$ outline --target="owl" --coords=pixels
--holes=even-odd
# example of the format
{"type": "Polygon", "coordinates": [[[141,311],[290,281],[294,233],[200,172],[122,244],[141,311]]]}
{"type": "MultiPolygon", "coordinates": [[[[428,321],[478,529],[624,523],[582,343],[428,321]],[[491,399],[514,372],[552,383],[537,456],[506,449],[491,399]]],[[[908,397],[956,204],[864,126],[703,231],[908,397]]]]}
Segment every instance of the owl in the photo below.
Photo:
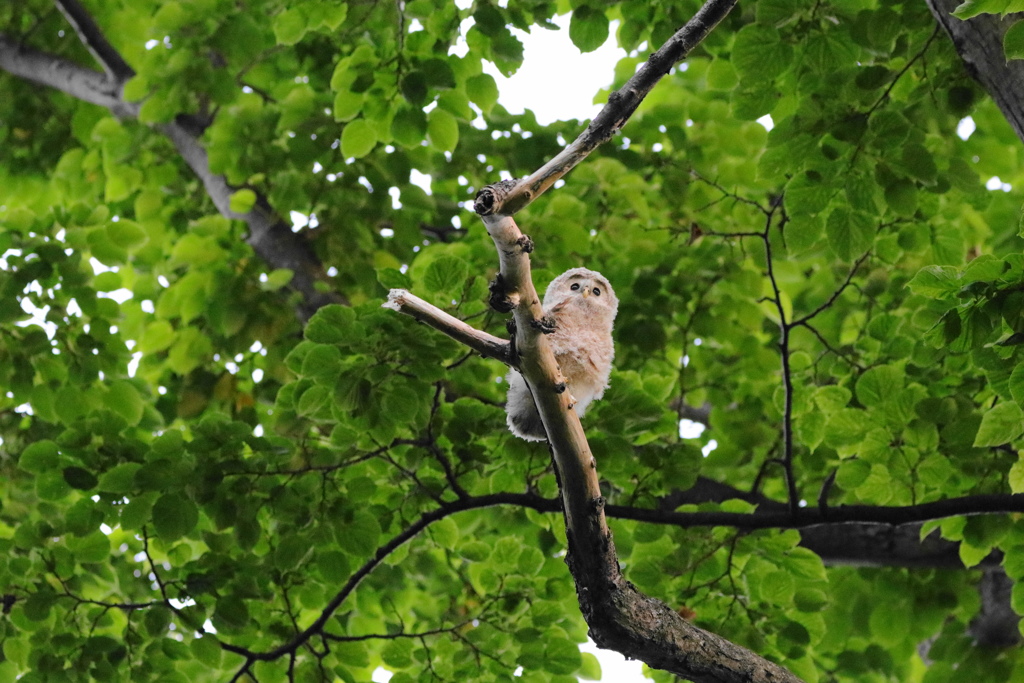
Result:
{"type": "MultiPolygon", "coordinates": [[[[544,315],[555,321],[554,330],[548,338],[561,372],[566,380],[567,390],[575,401],[574,409],[581,418],[591,401],[601,398],[608,383],[614,352],[612,329],[617,310],[618,301],[607,279],[597,272],[583,268],[573,268],[556,277],[547,288],[543,302],[544,315]]],[[[527,384],[519,372],[511,368],[506,378],[509,384],[506,407],[508,427],[513,434],[529,441],[545,441],[546,434],[538,411],[527,384]]]]}

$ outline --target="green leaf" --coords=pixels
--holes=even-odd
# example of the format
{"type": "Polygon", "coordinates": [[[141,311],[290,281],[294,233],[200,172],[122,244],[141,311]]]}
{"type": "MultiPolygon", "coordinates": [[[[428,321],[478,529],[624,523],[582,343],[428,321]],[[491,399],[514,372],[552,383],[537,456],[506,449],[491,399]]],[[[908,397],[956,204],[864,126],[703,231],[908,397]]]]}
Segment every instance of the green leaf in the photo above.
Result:
{"type": "Polygon", "coordinates": [[[411,279],[407,275],[396,269],[392,268],[377,268],[377,281],[386,289],[409,289],[412,285],[411,279]]]}
{"type": "Polygon", "coordinates": [[[124,380],[114,381],[109,387],[105,399],[106,406],[121,416],[131,425],[138,425],[144,414],[145,404],[141,395],[131,382],[124,380]]]}
{"type": "Polygon", "coordinates": [[[577,673],[578,677],[583,680],[600,681],[602,678],[602,671],[600,661],[593,653],[585,652],[581,652],[581,664],[577,673]]]}
{"type": "Polygon", "coordinates": [[[335,121],[342,122],[350,121],[363,111],[364,99],[363,93],[358,94],[344,90],[337,93],[333,105],[332,111],[335,121]]]}
{"type": "Polygon", "coordinates": [[[469,99],[479,107],[485,114],[490,112],[498,100],[499,93],[494,78],[488,74],[478,74],[467,79],[466,84],[466,91],[469,99]]]}
{"type": "Polygon", "coordinates": [[[443,255],[429,263],[424,276],[424,284],[430,292],[443,293],[452,293],[462,288],[469,274],[469,265],[462,259],[449,255],[443,255]]]}
{"type": "Polygon", "coordinates": [[[907,144],[902,151],[902,159],[903,165],[912,176],[922,182],[929,185],[934,184],[938,173],[932,153],[924,145],[914,144],[907,144]]]}
{"type": "Polygon", "coordinates": [[[377,135],[375,129],[364,119],[356,119],[347,124],[342,131],[341,142],[341,152],[347,158],[362,158],[371,152],[377,144],[377,135]]]}
{"type": "Polygon", "coordinates": [[[307,19],[302,10],[297,9],[289,9],[276,16],[273,20],[272,24],[276,40],[279,45],[293,45],[301,40],[307,29],[307,19]]]}
{"type": "Polygon", "coordinates": [[[791,574],[785,571],[775,571],[766,575],[760,582],[758,591],[762,600],[778,605],[787,605],[792,602],[795,591],[795,583],[791,574]]]}
{"type": "Polygon", "coordinates": [[[214,627],[220,630],[232,631],[242,629],[248,625],[251,620],[248,608],[244,600],[236,595],[227,595],[217,599],[212,620],[214,627]]]}
{"type": "Polygon", "coordinates": [[[171,346],[175,340],[176,334],[174,329],[169,322],[161,320],[157,320],[146,327],[139,342],[138,349],[144,353],[154,353],[165,349],[171,346]]]}
{"type": "Polygon", "coordinates": [[[566,675],[574,673],[582,664],[582,658],[577,644],[564,638],[556,637],[545,638],[544,667],[547,672],[557,675],[566,675]]]}
{"type": "Polygon", "coordinates": [[[736,35],[733,47],[732,62],[743,81],[756,82],[769,82],[779,76],[788,69],[792,59],[792,49],[789,44],[783,42],[777,29],[757,24],[747,24],[736,35]]]}
{"type": "Polygon", "coordinates": [[[381,652],[381,657],[385,664],[392,668],[399,669],[406,668],[412,664],[412,642],[410,639],[400,638],[389,641],[385,646],[381,652]]]}
{"type": "Polygon", "coordinates": [[[69,549],[79,563],[98,563],[107,560],[110,554],[110,542],[108,536],[97,530],[83,537],[69,537],[67,544],[69,549]]]}
{"type": "Polygon", "coordinates": [[[294,271],[290,269],[280,268],[272,271],[268,274],[266,282],[261,283],[261,288],[265,291],[276,291],[288,285],[292,280],[294,276],[294,271]]]}
{"type": "Polygon", "coordinates": [[[1008,13],[1024,11],[1024,4],[1018,0],[967,0],[953,10],[953,15],[962,20],[970,19],[983,13],[997,14],[1004,15],[1008,13]]]}
{"type": "Polygon", "coordinates": [[[87,491],[96,487],[98,483],[96,476],[84,468],[73,466],[64,468],[63,473],[64,478],[68,485],[75,489],[87,491]]]}
{"type": "Polygon", "coordinates": [[[1017,403],[1005,401],[993,407],[984,414],[973,444],[976,447],[985,447],[1002,445],[1012,441],[1024,433],[1024,412],[1017,403]]]}
{"type": "Polygon", "coordinates": [[[420,109],[403,106],[399,110],[392,121],[391,128],[391,133],[397,142],[408,148],[417,147],[425,139],[427,132],[427,118],[420,109]]]}
{"type": "Polygon", "coordinates": [[[449,517],[438,521],[430,526],[430,535],[440,546],[450,550],[455,548],[460,536],[458,525],[453,519],[449,517]]]}
{"type": "Polygon", "coordinates": [[[454,151],[458,143],[459,137],[458,122],[452,114],[440,108],[435,108],[427,115],[427,137],[431,146],[440,151],[454,151]]]}
{"type": "Polygon", "coordinates": [[[788,184],[785,190],[784,201],[787,211],[794,216],[812,216],[822,211],[827,207],[834,190],[824,182],[820,175],[814,172],[798,173],[788,184]]]}
{"type": "Polygon", "coordinates": [[[342,550],[358,556],[367,556],[377,548],[381,532],[380,524],[374,515],[365,511],[357,511],[351,523],[344,526],[344,537],[342,541],[342,550]]]}
{"type": "Polygon", "coordinates": [[[344,342],[355,330],[355,312],[349,307],[336,304],[332,304],[319,309],[310,320],[306,327],[305,336],[309,341],[325,344],[334,344],[344,342]]]}
{"type": "Polygon", "coordinates": [[[18,461],[19,468],[31,473],[39,473],[55,469],[58,464],[58,449],[57,444],[49,440],[40,440],[30,445],[23,450],[18,461]]]}
{"type": "Polygon", "coordinates": [[[929,266],[922,268],[906,285],[916,294],[923,296],[935,298],[945,298],[958,292],[960,288],[958,269],[951,266],[929,266]]]}
{"type": "Polygon", "coordinates": [[[1012,398],[1016,401],[1018,405],[1024,408],[1024,363],[1019,363],[1013,370],[1010,375],[1009,382],[1009,387],[1012,398]]]}
{"type": "Polygon", "coordinates": [[[603,45],[609,36],[609,21],[603,11],[584,5],[575,8],[571,16],[569,30],[569,36],[574,45],[583,53],[594,51],[603,45]]]}
{"type": "Polygon", "coordinates": [[[317,553],[316,565],[324,578],[332,584],[337,585],[341,584],[349,578],[351,571],[348,556],[338,550],[318,550],[317,553]]]}
{"type": "Polygon", "coordinates": [[[332,31],[336,31],[346,19],[348,14],[348,5],[344,2],[335,2],[322,7],[323,15],[323,23],[325,27],[332,31]]]}
{"type": "Polygon", "coordinates": [[[229,201],[229,208],[232,213],[245,214],[252,210],[256,201],[256,195],[254,191],[250,189],[241,189],[231,194],[229,201]]]}
{"type": "Polygon", "coordinates": [[[104,473],[99,478],[98,486],[101,491],[117,494],[129,494],[134,488],[134,479],[137,472],[143,466],[139,463],[130,462],[117,465],[104,473]]]}
{"type": "Polygon", "coordinates": [[[337,346],[326,344],[315,344],[306,354],[302,362],[302,374],[317,381],[332,384],[337,378],[341,371],[341,352],[337,346]]]}
{"type": "Polygon", "coordinates": [[[857,399],[864,405],[870,407],[879,406],[896,397],[898,393],[903,387],[904,373],[902,369],[896,366],[886,365],[872,368],[863,373],[857,381],[856,386],[857,399]]]}
{"type": "Polygon", "coordinates": [[[133,221],[122,219],[115,222],[111,222],[107,227],[107,234],[111,243],[119,247],[129,250],[136,250],[148,242],[148,235],[145,230],[133,221]]]}
{"type": "Polygon", "coordinates": [[[158,536],[166,543],[172,542],[191,532],[195,527],[198,521],[198,510],[194,502],[180,494],[171,493],[162,495],[154,504],[152,510],[152,520],[158,536]]]}
{"type": "Polygon", "coordinates": [[[918,203],[916,186],[911,182],[906,180],[896,180],[885,187],[884,194],[886,201],[889,206],[896,214],[904,216],[912,216],[917,209],[918,203]]]}
{"type": "Polygon", "coordinates": [[[274,552],[273,560],[277,569],[281,571],[289,571],[298,569],[313,549],[308,540],[301,535],[291,534],[282,538],[274,552]]]}
{"type": "Polygon", "coordinates": [[[870,216],[864,213],[847,209],[843,207],[837,207],[829,216],[826,226],[826,232],[829,244],[832,250],[838,258],[848,261],[855,260],[870,248],[873,243],[876,228],[870,216]]]}
{"type": "Polygon", "coordinates": [[[863,460],[856,459],[844,461],[840,466],[836,478],[836,484],[845,490],[852,491],[861,485],[867,478],[870,474],[871,470],[870,464],[863,460]]]}
{"type": "Polygon", "coordinates": [[[786,23],[804,8],[797,0],[762,0],[756,4],[755,16],[758,23],[776,27],[786,23]]]}

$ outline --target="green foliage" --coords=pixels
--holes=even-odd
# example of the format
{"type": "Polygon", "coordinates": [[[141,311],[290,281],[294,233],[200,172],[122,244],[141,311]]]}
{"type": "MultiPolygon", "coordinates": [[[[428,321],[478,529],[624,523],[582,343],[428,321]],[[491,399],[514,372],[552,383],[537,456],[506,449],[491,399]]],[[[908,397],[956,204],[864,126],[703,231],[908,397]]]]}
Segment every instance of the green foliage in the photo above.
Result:
{"type": "MultiPolygon", "coordinates": [[[[613,74],[619,88],[645,57],[696,12],[697,3],[443,2],[369,3],[261,0],[221,2],[84,3],[136,72],[124,96],[142,107],[136,122],[10,76],[0,79],[0,592],[0,680],[230,680],[246,662],[230,648],[272,652],[324,615],[323,637],[296,646],[295,679],[365,681],[379,665],[394,672],[393,680],[486,680],[565,681],[600,678],[598,661],[577,649],[587,633],[562,556],[566,544],[561,517],[510,504],[438,515],[439,505],[491,494],[558,493],[546,447],[511,438],[504,425],[504,367],[381,305],[389,289],[404,287],[491,334],[506,336],[504,321],[485,304],[496,264],[493,245],[469,207],[476,188],[537,169],[581,131],[577,121],[540,126],[532,113],[509,115],[485,61],[508,75],[523,61],[519,30],[548,30],[554,15],[571,11],[567,38],[582,52],[601,46],[618,20],[615,39],[630,52],[613,74]],[[249,244],[245,225],[225,219],[159,127],[181,113],[211,122],[200,138],[212,170],[232,186],[229,209],[309,217],[294,233],[329,273],[319,286],[342,297],[300,323],[301,263],[265,263],[249,244]]],[[[568,267],[587,265],[606,274],[621,299],[612,385],[583,419],[609,504],[651,508],[704,478],[785,502],[782,426],[789,405],[796,491],[811,506],[833,472],[828,505],[909,505],[983,493],[1024,492],[1024,275],[1020,141],[964,72],[922,3],[760,1],[740,6],[650,94],[617,137],[516,218],[537,245],[532,264],[539,288],[568,267]],[[679,416],[709,403],[709,428],[697,439],[679,438],[679,416]],[[780,323],[786,321],[791,396],[783,390],[780,323]],[[968,114],[978,129],[964,141],[954,131],[968,114]],[[1012,190],[985,189],[995,175],[1012,190]]],[[[828,566],[792,531],[670,527],[613,519],[611,525],[626,577],[700,625],[782,663],[808,681],[1016,680],[1024,666],[1016,649],[993,655],[974,646],[965,633],[979,610],[975,571],[828,566]]],[[[973,517],[925,527],[956,543],[968,567],[1001,550],[1009,577],[1024,578],[1020,521],[1007,517],[973,517]]],[[[4,33],[95,68],[63,16],[42,0],[0,6],[4,33]]],[[[1018,11],[1016,3],[981,1],[962,5],[957,16],[1018,11]]],[[[251,667],[261,681],[287,678],[288,656],[251,667]]],[[[752,513],[753,506],[735,499],[681,510],[752,513]]],[[[1006,56],[1020,57],[1019,23],[1006,33],[1006,56]]],[[[1024,612],[1024,590],[1014,587],[1013,608],[1024,612]]]]}

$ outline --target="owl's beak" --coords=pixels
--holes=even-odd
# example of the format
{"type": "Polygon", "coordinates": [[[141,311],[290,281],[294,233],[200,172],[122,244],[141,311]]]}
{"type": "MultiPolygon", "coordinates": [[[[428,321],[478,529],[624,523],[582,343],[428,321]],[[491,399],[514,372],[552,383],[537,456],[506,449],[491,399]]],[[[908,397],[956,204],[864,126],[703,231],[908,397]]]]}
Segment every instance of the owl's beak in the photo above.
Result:
{"type": "Polygon", "coordinates": [[[590,289],[584,288],[582,292],[582,296],[585,298],[589,297],[590,293],[590,289]]]}

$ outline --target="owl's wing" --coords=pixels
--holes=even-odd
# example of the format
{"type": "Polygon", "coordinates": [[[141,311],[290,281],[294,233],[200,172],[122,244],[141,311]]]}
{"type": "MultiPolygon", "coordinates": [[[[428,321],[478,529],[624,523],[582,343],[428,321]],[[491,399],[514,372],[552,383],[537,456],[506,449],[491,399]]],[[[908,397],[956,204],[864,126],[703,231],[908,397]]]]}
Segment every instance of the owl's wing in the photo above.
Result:
{"type": "Polygon", "coordinates": [[[561,312],[566,306],[569,303],[570,299],[566,299],[549,308],[544,309],[546,314],[557,313],[561,312]]]}

